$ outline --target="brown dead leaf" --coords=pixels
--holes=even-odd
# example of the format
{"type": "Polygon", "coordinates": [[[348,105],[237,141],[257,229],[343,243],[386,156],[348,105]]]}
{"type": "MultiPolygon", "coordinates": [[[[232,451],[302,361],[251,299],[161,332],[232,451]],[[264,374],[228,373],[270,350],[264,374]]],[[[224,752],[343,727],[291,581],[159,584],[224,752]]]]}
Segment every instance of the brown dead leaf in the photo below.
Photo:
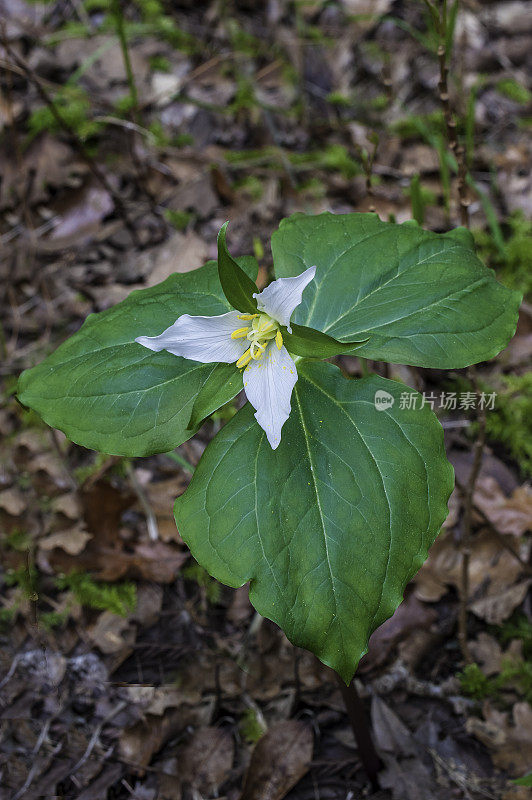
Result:
{"type": "Polygon", "coordinates": [[[475,641],[469,643],[470,652],[475,662],[477,662],[486,676],[491,676],[499,673],[501,669],[503,659],[522,660],[522,641],[517,639],[512,641],[504,653],[497,639],[484,632],[480,632],[475,641]]]}
{"type": "Polygon", "coordinates": [[[375,738],[375,743],[386,767],[379,775],[380,786],[391,790],[394,800],[437,800],[433,790],[433,780],[430,772],[419,757],[419,745],[412,734],[395,713],[380,697],[374,696],[372,703],[371,716],[375,738]]]}
{"type": "MultiPolygon", "coordinates": [[[[105,93],[108,101],[111,97],[118,96],[122,90],[119,84],[125,84],[127,79],[124,61],[119,42],[115,37],[104,35],[98,35],[81,39],[66,38],[56,46],[56,58],[63,68],[69,70],[74,70],[76,66],[92,61],[90,70],[86,70],[85,79],[93,89],[105,93]]],[[[149,72],[148,56],[143,51],[142,42],[128,47],[131,64],[138,90],[142,91],[149,72]]]]}
{"type": "Polygon", "coordinates": [[[532,579],[525,579],[507,588],[499,580],[496,584],[492,585],[490,592],[480,599],[470,604],[470,610],[490,624],[500,624],[510,616],[517,607],[521,604],[525,597],[529,587],[532,583],[532,579]]]}
{"type": "Polygon", "coordinates": [[[99,580],[114,581],[125,577],[138,578],[163,583],[169,583],[174,580],[181,567],[189,557],[187,553],[161,541],[144,543],[140,542],[130,545],[131,552],[102,544],[97,534],[95,534],[82,553],[74,557],[58,549],[53,550],[49,558],[50,564],[55,571],[69,572],[73,569],[92,571],[99,580]]]}
{"type": "Polygon", "coordinates": [[[391,618],[382,624],[372,635],[369,642],[369,649],[367,655],[363,657],[358,670],[363,673],[371,671],[385,662],[393,650],[412,633],[421,630],[425,631],[431,627],[438,617],[434,609],[419,601],[412,591],[399,606],[391,618]]]}
{"type": "Polygon", "coordinates": [[[139,481],[144,487],[149,504],[156,515],[160,538],[165,542],[173,541],[182,544],[182,540],[177,530],[172,510],[175,499],[184,489],[188,482],[181,473],[167,480],[159,481],[153,481],[143,474],[146,470],[137,469],[136,474],[139,481]]]}
{"type": "MultiPolygon", "coordinates": [[[[474,537],[470,563],[470,594],[469,598],[471,610],[479,616],[493,623],[499,623],[508,618],[523,598],[530,581],[522,578],[522,566],[512,553],[502,545],[499,537],[489,530],[481,530],[474,537]]],[[[449,586],[461,587],[461,553],[454,540],[451,532],[442,532],[430,551],[429,557],[414,580],[416,596],[422,601],[433,602],[441,598],[449,586]]],[[[524,545],[519,555],[526,561],[528,546],[524,545]]],[[[515,540],[512,536],[508,544],[515,547],[515,540]]]]}
{"type": "Polygon", "coordinates": [[[502,492],[496,480],[489,476],[479,479],[475,492],[474,502],[492,523],[499,533],[520,536],[532,528],[532,488],[526,484],[517,488],[509,498],[502,492]]]}
{"type": "Polygon", "coordinates": [[[27,502],[22,491],[16,487],[13,487],[0,492],[0,508],[7,512],[10,516],[17,517],[21,515],[26,510],[27,502]]]}
{"type": "Polygon", "coordinates": [[[38,546],[45,551],[50,551],[56,548],[60,548],[70,555],[75,556],[83,551],[87,543],[93,536],[81,527],[76,527],[56,532],[38,540],[38,546]]]}
{"type": "Polygon", "coordinates": [[[209,245],[192,231],[185,234],[177,232],[173,234],[169,240],[158,248],[147,276],[146,285],[152,286],[163,281],[172,274],[177,272],[182,273],[189,272],[203,265],[208,258],[209,252],[209,245]]]}
{"type": "Polygon", "coordinates": [[[528,772],[532,764],[532,707],[526,702],[515,703],[510,719],[510,713],[495,710],[487,700],[483,707],[484,721],[474,717],[467,720],[466,729],[487,746],[492,752],[492,757],[496,766],[509,771],[511,777],[518,777],[528,772]]]}
{"type": "Polygon", "coordinates": [[[63,198],[61,204],[54,207],[55,214],[59,214],[59,219],[50,236],[51,240],[60,242],[75,235],[77,245],[81,246],[89,237],[97,231],[100,224],[105,217],[112,212],[114,205],[110,194],[100,186],[89,184],[78,191],[72,198],[68,198],[68,204],[63,198]]]}
{"type": "Polygon", "coordinates": [[[287,720],[272,727],[259,741],[254,749],[244,782],[240,800],[281,800],[309,770],[313,752],[313,735],[310,727],[299,721],[287,720]]]}
{"type": "Polygon", "coordinates": [[[95,624],[89,628],[87,632],[90,639],[96,647],[106,654],[115,654],[122,651],[129,651],[131,646],[135,640],[136,633],[134,627],[128,619],[117,615],[109,611],[104,611],[98,618],[95,624]]]}
{"type": "Polygon", "coordinates": [[[182,766],[181,780],[183,784],[187,784],[203,796],[216,797],[220,786],[227,777],[232,768],[234,756],[234,743],[230,732],[221,728],[207,727],[199,730],[193,734],[192,738],[178,754],[178,761],[182,766]]]}
{"type": "Polygon", "coordinates": [[[59,513],[71,520],[78,520],[82,514],[81,507],[77,493],[73,492],[60,495],[53,500],[51,504],[51,508],[55,513],[59,513]]]}
{"type": "Polygon", "coordinates": [[[25,151],[21,162],[14,158],[7,138],[0,148],[0,170],[2,174],[2,182],[0,186],[0,208],[5,208],[17,204],[30,187],[30,196],[24,198],[31,203],[45,202],[48,198],[50,187],[64,186],[72,172],[80,172],[80,167],[74,161],[71,148],[56,137],[45,134],[34,139],[25,151]]]}
{"type": "MultiPolygon", "coordinates": [[[[124,730],[120,736],[118,748],[120,757],[132,765],[136,766],[138,771],[142,771],[149,762],[154,754],[172,737],[189,726],[203,726],[208,725],[212,717],[214,702],[210,701],[194,707],[184,706],[167,710],[162,716],[158,715],[147,714],[143,720],[124,730]]],[[[183,765],[179,764],[179,774],[171,778],[174,782],[179,776],[183,765]]]]}

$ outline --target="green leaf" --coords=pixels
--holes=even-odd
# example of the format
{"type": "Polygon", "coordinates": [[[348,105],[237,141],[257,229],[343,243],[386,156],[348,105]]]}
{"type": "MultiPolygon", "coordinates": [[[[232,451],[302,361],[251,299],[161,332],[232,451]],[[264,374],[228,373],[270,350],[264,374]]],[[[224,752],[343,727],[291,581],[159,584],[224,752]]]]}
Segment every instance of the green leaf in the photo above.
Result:
{"type": "Polygon", "coordinates": [[[284,342],[289,352],[303,357],[316,358],[327,358],[344,353],[350,352],[364,344],[367,340],[347,342],[340,342],[332,337],[317,330],[291,323],[292,333],[289,333],[285,326],[281,328],[284,342]]]}
{"type": "Polygon", "coordinates": [[[257,302],[253,295],[258,289],[254,282],[239,266],[229,253],[226,243],[226,230],[229,223],[227,221],[220,230],[218,237],[218,265],[219,279],[226,298],[232,307],[244,313],[257,313],[257,302]]]}
{"type": "Polygon", "coordinates": [[[492,358],[504,348],[515,331],[521,294],[504,287],[495,280],[494,273],[481,263],[463,231],[437,235],[413,225],[399,225],[383,222],[374,214],[325,215],[315,216],[294,215],[282,223],[271,239],[276,277],[296,276],[310,266],[317,265],[316,277],[306,289],[302,304],[296,309],[293,319],[297,323],[318,329],[339,339],[370,338],[356,353],[365,358],[436,368],[458,368],[492,358]]]}
{"type": "MultiPolygon", "coordinates": [[[[227,381],[220,387],[220,370],[216,364],[202,364],[175,356],[165,351],[155,353],[134,342],[135,337],[142,335],[152,336],[160,333],[184,313],[195,315],[215,315],[225,313],[231,309],[221,291],[216,262],[211,262],[200,269],[183,274],[175,274],[159,285],[131,293],[127,299],[109,310],[89,317],[79,331],[65,342],[41,364],[22,373],[18,386],[18,398],[22,404],[35,410],[46,423],[61,430],[73,441],[83,446],[115,455],[138,456],[170,451],[195,433],[188,427],[194,408],[198,424],[206,415],[227,402],[242,388],[242,380],[234,365],[223,365],[227,381]],[[211,377],[218,388],[211,393],[211,377]],[[198,394],[206,401],[197,400],[198,394]]],[[[241,260],[242,266],[254,276],[257,272],[256,260],[250,257],[241,260]]]]}
{"type": "Polygon", "coordinates": [[[299,362],[290,418],[284,425],[280,446],[272,451],[248,404],[239,411],[208,446],[185,493],[177,499],[174,510],[179,531],[195,558],[215,579],[236,588],[250,581],[250,599],[258,612],[279,624],[293,643],[311,650],[348,682],[367,648],[369,636],[399,606],[405,586],[421,566],[447,514],[447,501],[453,486],[453,471],[445,456],[442,428],[429,408],[401,409],[402,384],[375,376],[358,381],[346,380],[336,366],[323,362],[299,362]]]}
{"type": "Polygon", "coordinates": [[[198,393],[195,399],[188,426],[191,431],[197,430],[203,421],[215,411],[235,396],[243,387],[242,376],[233,364],[218,363],[215,367],[198,393]]]}

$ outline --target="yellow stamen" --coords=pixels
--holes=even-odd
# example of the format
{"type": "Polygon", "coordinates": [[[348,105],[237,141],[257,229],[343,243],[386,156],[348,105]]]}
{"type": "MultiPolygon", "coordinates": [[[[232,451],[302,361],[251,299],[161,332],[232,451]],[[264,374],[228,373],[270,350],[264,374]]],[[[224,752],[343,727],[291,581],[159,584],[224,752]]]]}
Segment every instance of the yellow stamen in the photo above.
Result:
{"type": "Polygon", "coordinates": [[[249,348],[238,360],[236,363],[237,368],[241,368],[247,366],[252,358],[251,353],[249,348]]]}
{"type": "Polygon", "coordinates": [[[278,330],[276,334],[275,339],[277,347],[280,351],[283,345],[283,339],[282,334],[280,330],[278,330]]]}
{"type": "Polygon", "coordinates": [[[240,314],[242,315],[238,315],[238,319],[243,320],[251,320],[260,315],[256,314],[240,314]]]}
{"type": "Polygon", "coordinates": [[[231,339],[234,339],[243,338],[247,336],[249,329],[248,327],[241,327],[243,328],[236,329],[231,335],[231,339]]]}

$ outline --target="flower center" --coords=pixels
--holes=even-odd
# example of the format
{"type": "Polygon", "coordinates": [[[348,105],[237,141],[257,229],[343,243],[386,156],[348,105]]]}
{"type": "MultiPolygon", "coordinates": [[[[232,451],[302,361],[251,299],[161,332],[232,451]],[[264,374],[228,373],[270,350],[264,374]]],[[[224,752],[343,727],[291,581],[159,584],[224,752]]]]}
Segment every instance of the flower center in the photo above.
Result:
{"type": "Polygon", "coordinates": [[[245,338],[250,342],[249,347],[236,363],[237,368],[241,368],[247,366],[251,360],[260,360],[269,342],[274,339],[279,350],[283,345],[283,337],[278,323],[266,314],[262,313],[255,314],[240,314],[238,319],[251,323],[235,330],[231,335],[231,339],[245,338]]]}

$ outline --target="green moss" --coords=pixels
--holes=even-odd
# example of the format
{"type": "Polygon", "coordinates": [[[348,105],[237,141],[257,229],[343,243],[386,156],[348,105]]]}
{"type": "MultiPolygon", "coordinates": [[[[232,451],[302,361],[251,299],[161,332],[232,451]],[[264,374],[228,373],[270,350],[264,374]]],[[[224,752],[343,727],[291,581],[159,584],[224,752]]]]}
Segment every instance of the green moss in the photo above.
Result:
{"type": "Polygon", "coordinates": [[[458,673],[458,677],[461,687],[463,693],[476,700],[481,701],[493,695],[496,691],[493,682],[483,673],[478,665],[474,663],[466,665],[462,672],[458,673]]]}
{"type": "Polygon", "coordinates": [[[69,610],[67,609],[61,612],[53,611],[40,614],[38,619],[40,624],[47,630],[51,630],[64,627],[68,621],[69,615],[69,610]]]}
{"type": "Polygon", "coordinates": [[[445,135],[445,123],[443,113],[439,110],[437,110],[425,115],[417,115],[411,114],[392,123],[390,127],[391,132],[403,139],[419,138],[420,137],[425,139],[429,136],[440,135],[445,135]]]}
{"type": "Polygon", "coordinates": [[[5,547],[20,552],[24,552],[28,550],[31,542],[31,538],[26,530],[19,528],[13,528],[9,534],[2,536],[0,540],[5,547]]]}
{"type": "Polygon", "coordinates": [[[239,730],[242,737],[245,741],[251,744],[255,744],[264,734],[266,730],[257,713],[254,708],[247,708],[241,718],[239,726],[239,730]]]}
{"type": "Polygon", "coordinates": [[[518,463],[524,474],[532,475],[532,372],[522,376],[510,375],[501,375],[494,410],[488,412],[486,418],[486,428],[488,437],[504,444],[518,463]]]}
{"type": "Polygon", "coordinates": [[[207,571],[196,562],[194,561],[184,568],[182,572],[184,578],[194,582],[204,589],[207,601],[213,605],[220,601],[221,587],[219,583],[209,575],[207,571]]]}
{"type": "Polygon", "coordinates": [[[34,602],[38,599],[38,584],[39,574],[34,565],[24,566],[15,569],[8,569],[4,576],[4,581],[7,586],[14,586],[20,588],[27,600],[34,602]]]}
{"type": "Polygon", "coordinates": [[[249,175],[244,178],[236,182],[234,186],[235,190],[246,195],[254,201],[258,201],[263,195],[263,184],[260,179],[253,175],[249,175]]]}
{"type": "Polygon", "coordinates": [[[56,578],[56,585],[59,590],[70,590],[78,602],[82,605],[101,610],[107,610],[120,616],[126,616],[136,607],[137,599],[135,583],[129,582],[124,582],[113,584],[95,581],[88,573],[72,572],[67,575],[61,575],[56,578]]]}
{"type": "Polygon", "coordinates": [[[532,624],[526,615],[521,612],[515,612],[509,620],[505,621],[501,627],[493,629],[492,633],[498,637],[502,644],[506,644],[515,639],[519,639],[522,643],[523,653],[525,660],[532,662],[532,624]]]}
{"type": "Polygon", "coordinates": [[[149,63],[151,71],[166,72],[170,72],[172,67],[171,63],[168,59],[160,55],[150,56],[149,63]]]}
{"type": "MultiPolygon", "coordinates": [[[[92,118],[92,106],[90,96],[79,86],[64,86],[58,91],[53,99],[55,107],[60,116],[83,142],[95,136],[103,129],[102,123],[92,118]]],[[[48,106],[41,106],[32,112],[28,121],[28,128],[32,139],[44,131],[55,133],[61,130],[61,126],[56,118],[52,109],[48,106]]]]}
{"type": "Polygon", "coordinates": [[[330,93],[327,97],[327,101],[333,105],[341,107],[349,107],[353,104],[351,98],[341,93],[341,92],[336,91],[330,93]]]}
{"type": "Polygon", "coordinates": [[[170,225],[171,225],[180,232],[185,231],[193,217],[191,212],[169,209],[165,209],[164,213],[164,217],[170,225]]]}
{"type": "Polygon", "coordinates": [[[526,295],[532,294],[532,221],[526,219],[522,211],[515,211],[506,222],[506,236],[500,248],[487,231],[481,230],[474,231],[475,241],[482,259],[497,271],[497,276],[501,282],[510,287],[521,291],[526,295]]]}

